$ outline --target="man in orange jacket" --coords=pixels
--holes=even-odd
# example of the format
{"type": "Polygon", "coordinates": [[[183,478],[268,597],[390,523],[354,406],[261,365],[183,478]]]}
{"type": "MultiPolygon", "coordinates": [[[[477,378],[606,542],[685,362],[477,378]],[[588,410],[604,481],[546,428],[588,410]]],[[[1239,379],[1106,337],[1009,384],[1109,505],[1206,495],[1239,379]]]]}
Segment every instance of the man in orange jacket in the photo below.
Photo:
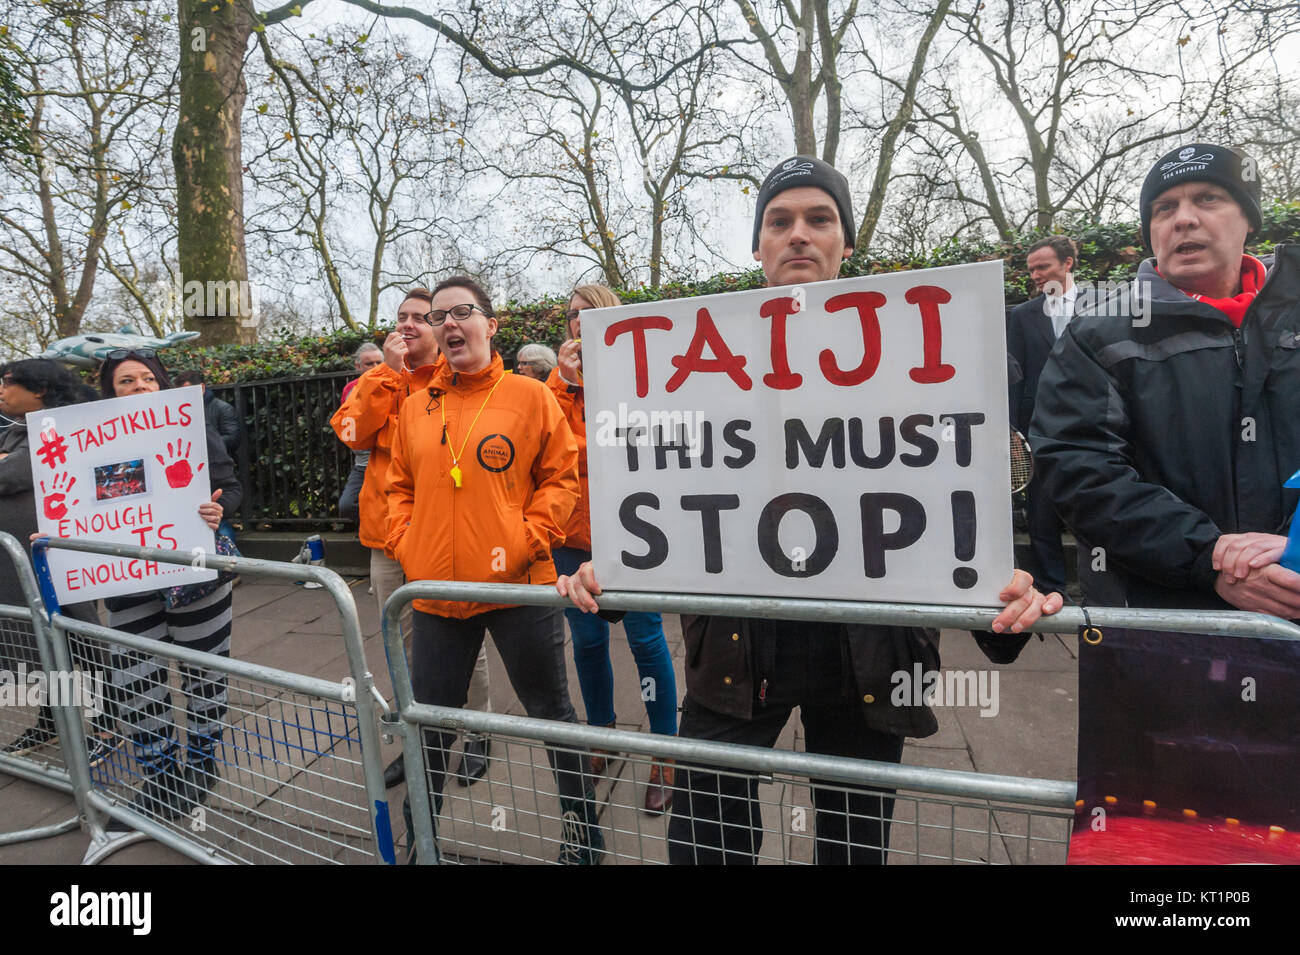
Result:
{"type": "MultiPolygon", "coordinates": [[[[400,564],[386,556],[388,475],[393,438],[401,405],[409,394],[428,387],[440,356],[431,327],[423,320],[432,304],[432,292],[419,286],[410,290],[399,307],[396,326],[383,345],[384,361],[360,377],[330,422],[339,438],[351,449],[372,451],[359,499],[361,541],[371,552],[370,575],[380,614],[392,593],[406,581],[400,564]]],[[[459,780],[467,786],[486,773],[486,740],[466,740],[459,780]]],[[[478,656],[469,693],[468,708],[491,711],[486,650],[478,656]]],[[[385,783],[392,787],[403,779],[404,763],[400,756],[385,771],[385,783]]],[[[408,644],[411,632],[411,610],[409,604],[399,620],[408,644]]]]}

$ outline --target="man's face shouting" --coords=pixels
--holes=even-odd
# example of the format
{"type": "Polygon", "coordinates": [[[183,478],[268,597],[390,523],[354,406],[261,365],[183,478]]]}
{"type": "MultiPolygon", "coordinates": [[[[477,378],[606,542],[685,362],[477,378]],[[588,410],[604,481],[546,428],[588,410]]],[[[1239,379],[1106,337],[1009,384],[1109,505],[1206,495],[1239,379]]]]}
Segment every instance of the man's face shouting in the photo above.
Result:
{"type": "Polygon", "coordinates": [[[1226,190],[1216,184],[1205,182],[1191,182],[1168,189],[1151,203],[1150,242],[1161,273],[1178,289],[1217,298],[1233,295],[1240,284],[1241,262],[1245,241],[1252,227],[1241,207],[1226,190]]]}
{"type": "Polygon", "coordinates": [[[430,309],[430,304],[423,299],[412,297],[407,299],[399,306],[395,331],[400,334],[406,345],[407,351],[407,365],[414,369],[433,362],[437,357],[438,352],[432,328],[426,324],[423,317],[430,309]]]}

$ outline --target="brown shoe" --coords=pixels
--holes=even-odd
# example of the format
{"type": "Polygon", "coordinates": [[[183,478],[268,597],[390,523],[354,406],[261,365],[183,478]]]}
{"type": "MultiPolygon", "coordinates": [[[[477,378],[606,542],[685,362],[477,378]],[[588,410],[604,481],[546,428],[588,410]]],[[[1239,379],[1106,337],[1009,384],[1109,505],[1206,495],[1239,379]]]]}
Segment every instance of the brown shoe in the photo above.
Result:
{"type": "MultiPolygon", "coordinates": [[[[590,757],[590,770],[593,775],[603,775],[607,769],[608,761],[609,751],[598,749],[592,749],[590,757]]],[[[604,725],[608,728],[615,728],[616,724],[612,722],[604,725]]]]}
{"type": "Polygon", "coordinates": [[[646,790],[644,808],[647,813],[657,815],[666,811],[672,804],[675,773],[672,761],[662,762],[656,761],[652,763],[646,790]]]}

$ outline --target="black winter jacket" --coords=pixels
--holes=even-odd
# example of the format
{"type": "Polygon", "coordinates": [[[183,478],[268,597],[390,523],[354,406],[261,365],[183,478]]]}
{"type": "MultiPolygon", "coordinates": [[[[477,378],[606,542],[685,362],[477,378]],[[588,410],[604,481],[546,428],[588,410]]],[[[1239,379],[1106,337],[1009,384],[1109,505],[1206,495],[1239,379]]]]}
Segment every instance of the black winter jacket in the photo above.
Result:
{"type": "Polygon", "coordinates": [[[216,397],[212,390],[204,389],[204,410],[207,425],[218,433],[226,451],[231,458],[235,458],[239,446],[242,440],[242,429],[236,410],[228,403],[216,397]]]}
{"type": "MultiPolygon", "coordinates": [[[[24,422],[20,420],[0,429],[0,452],[7,456],[0,459],[0,530],[15,536],[25,549],[29,549],[29,536],[38,530],[29,453],[28,433],[24,422]]],[[[10,559],[6,554],[0,554],[0,604],[25,605],[25,598],[10,559]]]]}
{"type": "MultiPolygon", "coordinates": [[[[919,661],[924,672],[939,671],[938,632],[929,628],[847,624],[847,644],[857,694],[861,700],[866,723],[872,730],[893,735],[922,738],[937,732],[938,723],[930,707],[923,705],[893,705],[894,673],[910,673],[919,661]]],[[[712,710],[743,720],[752,719],[756,692],[753,642],[747,618],[681,615],[681,623],[685,646],[684,668],[688,694],[696,702],[712,710]]],[[[1013,662],[1029,638],[1029,634],[972,633],[985,655],[997,665],[1013,662]]],[[[783,625],[796,632],[802,624],[791,620],[783,625]]]]}
{"type": "Polygon", "coordinates": [[[1178,291],[1160,276],[1150,258],[1141,265],[1137,280],[1151,289],[1149,324],[1140,324],[1111,297],[1076,317],[1055,345],[1042,374],[1030,435],[1037,467],[1060,514],[1079,540],[1079,571],[1086,598],[1098,604],[1143,607],[1227,608],[1214,591],[1213,546],[1221,534],[1247,532],[1284,533],[1297,502],[1297,491],[1283,490],[1283,482],[1300,467],[1300,245],[1279,246],[1265,283],[1237,330],[1223,313],[1178,291]]]}
{"type": "Polygon", "coordinates": [[[210,424],[206,429],[208,457],[209,482],[212,491],[223,490],[218,502],[223,508],[223,517],[228,520],[236,514],[242,499],[243,489],[236,475],[235,463],[227,452],[221,437],[210,424]]]}

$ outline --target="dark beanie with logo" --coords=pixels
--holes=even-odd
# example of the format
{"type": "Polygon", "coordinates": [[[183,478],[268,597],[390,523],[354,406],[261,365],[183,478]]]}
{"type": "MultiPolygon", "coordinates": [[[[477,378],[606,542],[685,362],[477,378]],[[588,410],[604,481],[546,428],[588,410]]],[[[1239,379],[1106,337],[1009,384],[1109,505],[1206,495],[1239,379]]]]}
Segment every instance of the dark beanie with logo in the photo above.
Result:
{"type": "Polygon", "coordinates": [[[1158,160],[1144,180],[1140,200],[1141,223],[1144,242],[1150,248],[1151,203],[1168,189],[1190,182],[1210,182],[1225,189],[1239,205],[1254,231],[1261,230],[1260,194],[1261,190],[1257,162],[1243,151],[1232,147],[1196,143],[1177,147],[1158,160]]]}
{"type": "Polygon", "coordinates": [[[835,202],[844,231],[846,247],[856,246],[856,234],[848,182],[844,175],[822,160],[807,156],[796,156],[777,164],[765,179],[759,191],[754,222],[752,251],[758,251],[759,237],[765,208],[774,196],[787,189],[802,187],[812,187],[821,189],[829,194],[835,202]]]}

